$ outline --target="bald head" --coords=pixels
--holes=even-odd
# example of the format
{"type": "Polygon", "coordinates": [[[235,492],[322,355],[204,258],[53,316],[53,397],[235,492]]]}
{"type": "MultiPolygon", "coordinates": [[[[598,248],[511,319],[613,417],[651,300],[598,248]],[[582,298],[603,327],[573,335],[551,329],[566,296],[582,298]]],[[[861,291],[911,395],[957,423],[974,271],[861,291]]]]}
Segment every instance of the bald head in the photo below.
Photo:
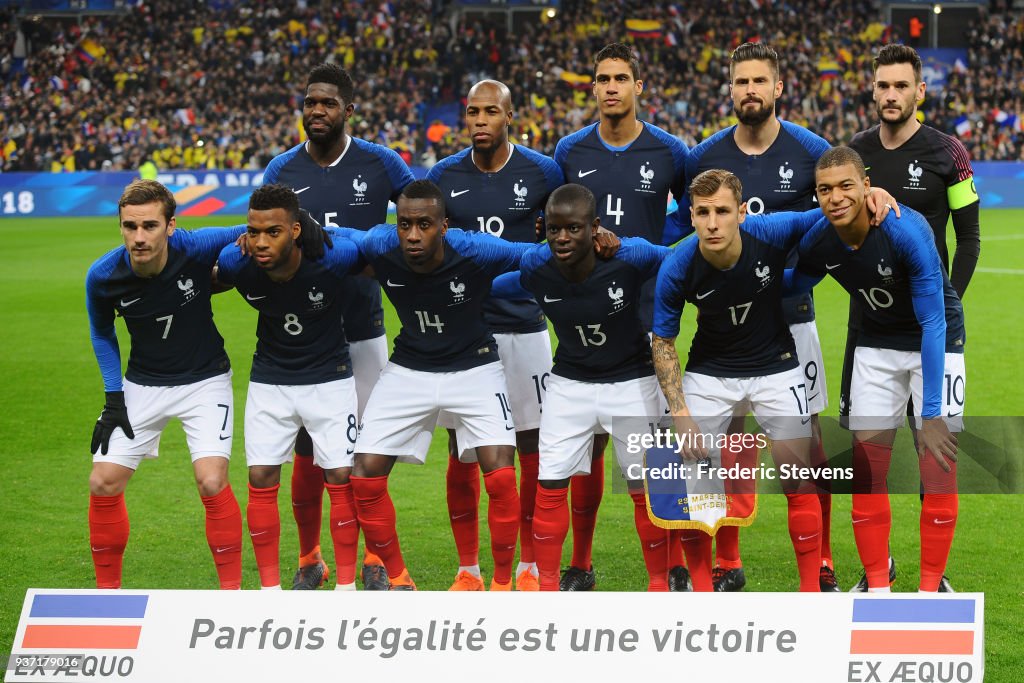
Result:
{"type": "Polygon", "coordinates": [[[510,89],[503,83],[495,80],[488,79],[477,82],[470,88],[467,98],[467,103],[476,97],[493,98],[497,100],[506,111],[511,111],[512,106],[510,89]]]}
{"type": "Polygon", "coordinates": [[[466,108],[466,121],[468,132],[472,139],[474,152],[478,154],[492,155],[508,146],[508,130],[512,120],[512,111],[511,94],[507,86],[500,82],[492,80],[484,80],[475,84],[468,93],[466,108]]]}

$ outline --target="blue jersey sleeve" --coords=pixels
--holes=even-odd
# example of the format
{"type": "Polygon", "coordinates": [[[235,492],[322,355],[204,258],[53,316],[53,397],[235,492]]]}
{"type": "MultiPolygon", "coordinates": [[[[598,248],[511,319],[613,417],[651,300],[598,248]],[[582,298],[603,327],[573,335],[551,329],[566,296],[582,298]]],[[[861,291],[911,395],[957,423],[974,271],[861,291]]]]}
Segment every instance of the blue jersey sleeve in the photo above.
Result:
{"type": "Polygon", "coordinates": [[[669,247],[652,244],[643,238],[635,237],[621,238],[622,243],[615,257],[633,266],[641,273],[643,278],[647,279],[657,274],[663,261],[673,252],[669,247]]]}
{"type": "Polygon", "coordinates": [[[544,175],[546,182],[546,196],[565,183],[565,178],[560,166],[551,158],[523,146],[516,145],[516,149],[539,167],[544,175]]]}
{"type": "Polygon", "coordinates": [[[231,227],[215,228],[203,228],[195,230],[176,230],[170,239],[170,244],[176,248],[184,250],[190,257],[202,263],[208,263],[211,267],[216,261],[224,247],[232,243],[247,230],[247,225],[239,225],[231,227]]]}
{"type": "Polygon", "coordinates": [[[273,158],[264,172],[262,182],[264,184],[269,184],[278,182],[282,168],[295,156],[305,143],[300,144],[273,158]]]}
{"type": "Polygon", "coordinates": [[[930,294],[920,295],[913,295],[912,302],[915,315],[922,329],[921,353],[922,375],[922,392],[923,396],[922,417],[933,418],[941,415],[942,396],[941,394],[944,369],[946,326],[943,291],[941,289],[930,294]]]}
{"type": "Polygon", "coordinates": [[[485,233],[469,232],[458,229],[449,229],[445,235],[445,239],[451,247],[463,256],[472,260],[485,269],[496,274],[510,271],[519,267],[522,256],[530,250],[538,246],[531,243],[514,243],[485,233]]]}
{"type": "Polygon", "coordinates": [[[943,289],[943,269],[934,240],[934,235],[926,219],[920,214],[900,203],[902,218],[898,220],[891,211],[881,226],[889,237],[896,253],[907,267],[909,272],[911,293],[915,296],[926,296],[943,289]]]}
{"type": "Polygon", "coordinates": [[[522,276],[522,271],[512,271],[498,276],[493,282],[491,292],[491,296],[496,298],[516,300],[528,299],[532,299],[533,295],[523,287],[521,282],[522,276]]]}
{"type": "Polygon", "coordinates": [[[230,244],[223,248],[218,258],[217,265],[217,280],[221,283],[228,285],[233,285],[237,284],[237,277],[242,268],[248,260],[248,257],[242,255],[240,248],[234,244],[230,244]]]}
{"type": "Polygon", "coordinates": [[[675,338],[679,332],[679,322],[685,300],[684,281],[698,244],[694,241],[678,246],[663,262],[657,276],[654,305],[653,334],[663,338],[675,338]]]}
{"type": "MultiPolygon", "coordinates": [[[[334,239],[332,248],[326,249],[323,261],[324,266],[337,275],[342,276],[357,273],[365,268],[366,264],[357,242],[347,236],[339,236],[341,239],[334,239]]],[[[355,233],[361,233],[357,239],[362,239],[362,231],[351,229],[340,229],[355,233]]]]}
{"type": "Polygon", "coordinates": [[[598,124],[595,123],[585,127],[563,138],[557,143],[554,155],[554,160],[564,174],[568,155],[572,148],[581,140],[591,133],[598,124]]]}
{"type": "Polygon", "coordinates": [[[114,326],[115,312],[113,305],[101,295],[102,283],[112,270],[122,250],[116,250],[95,263],[86,274],[86,302],[90,328],[90,338],[101,373],[105,392],[123,391],[120,352],[114,326]]]}
{"type": "Polygon", "coordinates": [[[823,217],[808,230],[798,244],[798,261],[795,269],[801,274],[820,280],[827,274],[827,270],[815,253],[815,245],[821,238],[824,232],[831,229],[831,224],[823,217]]]}
{"type": "Polygon", "coordinates": [[[802,126],[786,121],[780,121],[782,127],[809,153],[807,154],[816,161],[832,146],[826,140],[802,126]]]}
{"type": "Polygon", "coordinates": [[[353,143],[369,147],[372,145],[371,151],[378,156],[384,166],[393,189],[391,200],[396,201],[402,190],[415,179],[409,167],[395,151],[389,148],[364,141],[352,137],[353,143]]]}
{"type": "Polygon", "coordinates": [[[808,231],[823,219],[823,213],[819,208],[804,212],[779,212],[770,214],[748,215],[742,227],[753,235],[777,248],[788,252],[795,247],[808,231]]]}
{"type": "Polygon", "coordinates": [[[396,228],[392,225],[378,225],[365,232],[361,239],[357,244],[365,260],[370,261],[385,253],[398,247],[399,243],[396,228]]]}
{"type": "Polygon", "coordinates": [[[783,297],[791,297],[800,295],[810,293],[817,284],[821,282],[824,276],[812,276],[802,273],[796,269],[785,269],[783,279],[783,297]]]}

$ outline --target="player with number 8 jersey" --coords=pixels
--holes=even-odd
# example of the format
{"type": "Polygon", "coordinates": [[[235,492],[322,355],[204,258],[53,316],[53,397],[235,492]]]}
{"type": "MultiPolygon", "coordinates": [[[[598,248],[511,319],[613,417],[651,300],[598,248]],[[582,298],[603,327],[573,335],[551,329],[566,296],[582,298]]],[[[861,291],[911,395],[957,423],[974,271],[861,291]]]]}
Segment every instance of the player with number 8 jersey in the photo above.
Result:
{"type": "MultiPolygon", "coordinates": [[[[305,228],[312,229],[312,218],[300,212],[297,194],[282,184],[265,184],[252,193],[249,204],[247,238],[250,257],[243,254],[239,246],[231,245],[222,250],[218,264],[218,281],[233,286],[258,313],[256,353],[253,358],[245,412],[245,441],[249,478],[248,523],[263,589],[280,589],[279,553],[280,521],[277,501],[281,466],[290,459],[292,447],[300,428],[305,428],[312,440],[315,464],[322,469],[330,499],[330,527],[334,548],[338,590],[354,590],[358,532],[350,476],[357,428],[357,403],[355,383],[340,311],[353,281],[350,276],[366,266],[354,242],[338,238],[319,261],[304,257],[296,243],[305,228]]],[[[325,581],[327,572],[317,563],[313,571],[323,573],[316,585],[325,581]]]]}

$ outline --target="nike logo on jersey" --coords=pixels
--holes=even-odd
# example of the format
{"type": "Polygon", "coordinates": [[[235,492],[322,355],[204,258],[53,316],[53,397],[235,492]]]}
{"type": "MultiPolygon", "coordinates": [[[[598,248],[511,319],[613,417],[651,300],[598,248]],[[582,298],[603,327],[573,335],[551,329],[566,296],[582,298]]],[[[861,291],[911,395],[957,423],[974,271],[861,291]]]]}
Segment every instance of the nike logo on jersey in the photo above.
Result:
{"type": "Polygon", "coordinates": [[[305,187],[294,191],[295,194],[299,194],[309,189],[310,189],[311,186],[307,186],[305,187]]]}
{"type": "Polygon", "coordinates": [[[246,299],[249,301],[255,301],[260,300],[266,298],[267,295],[257,296],[252,296],[248,294],[246,294],[246,299]]]}
{"type": "Polygon", "coordinates": [[[548,303],[552,303],[562,301],[562,299],[560,298],[550,298],[546,295],[544,295],[543,300],[544,302],[548,303]]]}
{"type": "Polygon", "coordinates": [[[697,294],[696,297],[697,300],[701,300],[709,296],[714,292],[717,291],[714,289],[702,294],[697,294]]]}
{"type": "Polygon", "coordinates": [[[829,272],[830,271],[841,266],[843,264],[836,264],[832,265],[830,264],[826,264],[826,268],[829,272]]]}
{"type": "Polygon", "coordinates": [[[394,283],[389,280],[391,279],[386,280],[386,285],[392,287],[402,287],[406,286],[404,284],[394,283]]]}
{"type": "Polygon", "coordinates": [[[453,190],[449,193],[451,198],[455,198],[469,192],[470,190],[466,189],[468,190],[463,190],[456,192],[457,191],[453,190]]]}
{"type": "Polygon", "coordinates": [[[121,307],[127,307],[131,305],[140,300],[141,300],[141,297],[128,301],[127,302],[122,299],[120,302],[121,307]]]}
{"type": "Polygon", "coordinates": [[[581,178],[585,177],[593,173],[597,172],[598,169],[595,169],[584,172],[583,170],[578,171],[578,177],[581,178]]]}

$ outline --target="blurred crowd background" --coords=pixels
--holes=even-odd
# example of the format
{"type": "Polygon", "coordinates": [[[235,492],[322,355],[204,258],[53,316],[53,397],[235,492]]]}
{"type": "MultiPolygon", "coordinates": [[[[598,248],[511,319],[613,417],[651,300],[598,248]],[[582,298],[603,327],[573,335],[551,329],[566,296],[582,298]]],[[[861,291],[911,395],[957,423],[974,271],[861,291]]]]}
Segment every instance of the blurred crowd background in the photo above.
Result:
{"type": "MultiPolygon", "coordinates": [[[[688,2],[654,4],[637,0],[563,0],[552,18],[542,12],[510,29],[501,15],[461,12],[450,2],[423,0],[323,3],[283,0],[185,2],[149,0],[123,14],[102,16],[32,17],[0,9],[0,156],[3,171],[133,170],[149,158],[161,169],[261,169],[274,156],[301,141],[300,111],[307,70],[321,61],[334,61],[349,70],[356,82],[355,110],[349,132],[397,150],[410,164],[427,166],[469,144],[460,119],[466,91],[473,82],[488,77],[505,81],[513,91],[515,140],[550,155],[560,138],[597,119],[590,88],[593,54],[608,42],[632,41],[646,87],[640,99],[640,117],[663,127],[691,146],[734,121],[728,90],[728,57],[734,47],[750,39],[769,43],[779,52],[785,88],[777,112],[838,144],[877,122],[871,98],[871,57],[876,47],[891,41],[914,42],[902,27],[886,25],[874,3],[859,1],[838,4],[821,0],[688,2]]],[[[944,87],[930,87],[921,109],[926,123],[961,137],[975,160],[1024,160],[1024,16],[995,4],[963,28],[968,60],[949,74],[944,87]]]]}

